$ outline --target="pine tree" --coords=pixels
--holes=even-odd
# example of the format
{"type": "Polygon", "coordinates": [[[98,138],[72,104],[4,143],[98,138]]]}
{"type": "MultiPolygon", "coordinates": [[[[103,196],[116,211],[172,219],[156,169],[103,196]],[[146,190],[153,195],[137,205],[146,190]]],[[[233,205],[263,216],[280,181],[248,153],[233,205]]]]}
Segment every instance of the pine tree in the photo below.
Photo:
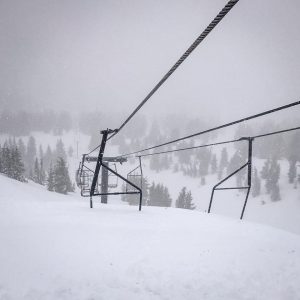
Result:
{"type": "Polygon", "coordinates": [[[175,203],[175,207],[180,208],[186,209],[190,209],[192,210],[196,208],[192,202],[193,199],[192,198],[191,191],[187,192],[186,187],[183,187],[179,194],[178,198],[177,198],[175,203]]]}
{"type": "Polygon", "coordinates": [[[164,185],[160,184],[155,185],[154,181],[151,186],[149,188],[149,199],[146,205],[153,206],[167,207],[171,206],[172,200],[169,194],[167,187],[163,186],[164,185]]]}
{"type": "Polygon", "coordinates": [[[40,169],[39,184],[43,185],[45,184],[46,176],[44,167],[43,163],[43,159],[41,157],[40,161],[39,168],[40,169]]]}
{"type": "Polygon", "coordinates": [[[56,158],[63,158],[66,162],[67,156],[65,150],[64,145],[61,139],[59,139],[56,144],[56,150],[55,152],[56,158]]]}
{"type": "Polygon", "coordinates": [[[40,169],[37,157],[35,160],[33,172],[33,181],[36,183],[41,183],[39,182],[40,176],[40,169]]]}
{"type": "Polygon", "coordinates": [[[25,182],[24,171],[25,171],[24,164],[22,161],[21,155],[17,147],[14,147],[11,152],[12,154],[12,178],[22,182],[25,182]]]}
{"type": "Polygon", "coordinates": [[[24,162],[26,155],[26,147],[22,139],[20,138],[18,141],[18,149],[20,153],[22,161],[24,162]]]}
{"type": "Polygon", "coordinates": [[[11,169],[12,163],[12,159],[9,147],[7,142],[5,142],[1,150],[2,154],[1,153],[2,163],[2,172],[8,176],[11,177],[12,175],[12,167],[11,169]]]}
{"type": "Polygon", "coordinates": [[[50,165],[48,172],[47,183],[47,189],[50,191],[55,191],[55,175],[54,170],[51,162],[50,165]]]}
{"type": "Polygon", "coordinates": [[[54,186],[54,190],[59,193],[66,194],[68,193],[66,192],[73,192],[73,186],[70,179],[67,166],[65,160],[61,157],[59,157],[54,168],[54,182],[55,182],[54,186]]]}
{"type": "Polygon", "coordinates": [[[178,198],[176,199],[175,206],[177,208],[185,208],[185,205],[186,193],[187,195],[186,191],[186,187],[183,187],[180,192],[178,198]]]}
{"type": "Polygon", "coordinates": [[[16,144],[15,140],[10,140],[10,142],[11,146],[9,147],[7,142],[5,142],[2,149],[0,146],[0,172],[5,174],[9,177],[17,180],[23,182],[25,182],[24,171],[24,165],[22,161],[21,155],[16,144]]]}
{"type": "Polygon", "coordinates": [[[185,207],[187,209],[194,210],[196,208],[194,204],[192,203],[193,199],[191,192],[192,191],[189,191],[186,196],[186,200],[185,207]]]}
{"type": "Polygon", "coordinates": [[[254,172],[253,182],[252,191],[252,196],[255,197],[259,196],[260,194],[261,187],[261,183],[260,179],[258,175],[257,169],[255,167],[254,172]]]}

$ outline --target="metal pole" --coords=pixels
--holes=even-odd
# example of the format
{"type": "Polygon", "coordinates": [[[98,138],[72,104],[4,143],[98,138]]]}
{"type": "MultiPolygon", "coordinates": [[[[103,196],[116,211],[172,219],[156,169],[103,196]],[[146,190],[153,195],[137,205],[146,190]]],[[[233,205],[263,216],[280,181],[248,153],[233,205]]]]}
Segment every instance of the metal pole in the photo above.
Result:
{"type": "Polygon", "coordinates": [[[92,197],[95,193],[95,188],[97,184],[98,180],[98,177],[101,165],[106,143],[109,131],[108,129],[100,132],[103,134],[100,148],[97,161],[93,179],[92,182],[90,193],[90,197],[92,197]]]}
{"type": "Polygon", "coordinates": [[[240,218],[242,221],[244,214],[247,203],[250,191],[252,182],[252,145],[254,138],[250,137],[248,139],[248,175],[248,189],[246,197],[242,211],[240,218]]]}
{"type": "MultiPolygon", "coordinates": [[[[142,192],[143,190],[143,173],[141,160],[141,156],[139,156],[139,162],[141,173],[141,181],[140,186],[142,192]]],[[[139,207],[139,211],[141,211],[142,203],[142,193],[140,193],[140,200],[139,207]]]]}
{"type": "Polygon", "coordinates": [[[209,205],[208,212],[209,213],[210,213],[212,204],[213,196],[214,196],[215,186],[212,191],[209,205]]]}
{"type": "Polygon", "coordinates": [[[106,166],[102,167],[101,178],[102,178],[101,181],[101,203],[107,204],[108,197],[107,192],[108,194],[108,169],[104,168],[107,167],[109,167],[109,163],[102,163],[102,166],[106,166]]]}
{"type": "MultiPolygon", "coordinates": [[[[139,158],[141,173],[141,189],[143,192],[143,172],[142,163],[142,159],[140,155],[139,158]]],[[[142,202],[143,198],[141,193],[140,195],[140,201],[139,210],[143,209],[142,208],[142,202]]]]}

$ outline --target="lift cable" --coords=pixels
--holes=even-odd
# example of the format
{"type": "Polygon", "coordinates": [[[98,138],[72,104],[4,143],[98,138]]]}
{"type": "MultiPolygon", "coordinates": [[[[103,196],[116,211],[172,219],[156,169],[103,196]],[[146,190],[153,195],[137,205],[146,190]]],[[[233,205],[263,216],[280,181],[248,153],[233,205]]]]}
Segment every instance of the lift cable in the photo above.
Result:
{"type": "Polygon", "coordinates": [[[175,143],[181,141],[201,135],[207,133],[217,130],[221,129],[246,121],[267,115],[279,111],[296,106],[300,104],[300,100],[292,103],[282,106],[260,113],[243,118],[238,120],[221,125],[213,128],[196,133],[186,136],[157,145],[146,148],[141,150],[128,153],[118,156],[124,157],[131,156],[131,155],[140,153],[157,148],[175,143]]]}
{"type": "Polygon", "coordinates": [[[119,132],[132,118],[141,108],[153,95],[163,84],[175,71],[184,61],[195,49],[219,23],[233,7],[239,0],[230,0],[225,6],[213,20],[201,34],[192,44],[180,58],[171,68],[164,76],[155,86],[145,98],[141,102],[121,125],[108,139],[109,140],[119,132]]]}
{"type": "MultiPolygon", "coordinates": [[[[245,140],[244,138],[241,138],[237,139],[231,140],[220,142],[219,142],[208,144],[201,145],[188,147],[170,150],[158,152],[151,153],[133,156],[136,157],[144,157],[158,155],[162,154],[166,154],[176,152],[189,150],[207,147],[219,145],[232,143],[236,142],[240,142],[245,140]]],[[[298,130],[300,129],[300,125],[299,127],[295,127],[278,131],[262,134],[254,136],[250,136],[250,138],[255,139],[264,137],[277,134],[293,131],[298,130]]],[[[122,157],[124,156],[119,156],[122,157]]]]}

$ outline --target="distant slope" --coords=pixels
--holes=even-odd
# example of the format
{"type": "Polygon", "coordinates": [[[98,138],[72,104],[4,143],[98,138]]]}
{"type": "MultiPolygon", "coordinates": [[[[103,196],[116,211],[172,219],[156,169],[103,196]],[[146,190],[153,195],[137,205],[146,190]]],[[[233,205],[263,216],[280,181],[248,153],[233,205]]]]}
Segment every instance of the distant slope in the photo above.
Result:
{"type": "Polygon", "coordinates": [[[16,182],[0,175],[0,299],[40,299],[79,299],[222,299],[284,299],[295,300],[300,298],[300,236],[268,227],[206,214],[195,211],[146,207],[139,213],[135,207],[96,204],[93,210],[89,209],[86,201],[71,195],[66,196],[48,192],[36,185],[16,182]]]}

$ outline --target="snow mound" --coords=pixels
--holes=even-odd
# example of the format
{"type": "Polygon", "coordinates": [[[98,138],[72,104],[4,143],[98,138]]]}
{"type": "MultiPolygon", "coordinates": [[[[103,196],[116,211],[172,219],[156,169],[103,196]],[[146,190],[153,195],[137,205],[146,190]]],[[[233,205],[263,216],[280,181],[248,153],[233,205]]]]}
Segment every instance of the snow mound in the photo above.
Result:
{"type": "Polygon", "coordinates": [[[87,200],[73,195],[66,196],[48,192],[38,185],[18,183],[0,175],[0,296],[0,300],[25,299],[70,299],[74,300],[111,299],[271,299],[300,299],[300,236],[270,227],[198,212],[171,208],[144,207],[141,213],[135,207],[120,205],[101,205],[95,201],[95,209],[89,209],[87,200]]]}

